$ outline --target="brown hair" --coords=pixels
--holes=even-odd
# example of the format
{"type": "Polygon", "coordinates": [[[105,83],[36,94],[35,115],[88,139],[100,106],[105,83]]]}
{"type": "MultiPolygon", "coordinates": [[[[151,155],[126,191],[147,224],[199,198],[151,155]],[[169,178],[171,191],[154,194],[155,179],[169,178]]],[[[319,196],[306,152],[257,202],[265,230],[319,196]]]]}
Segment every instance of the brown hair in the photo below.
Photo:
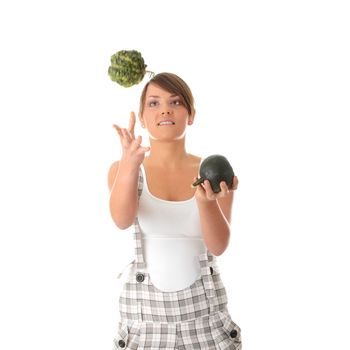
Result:
{"type": "Polygon", "coordinates": [[[163,72],[156,75],[151,79],[147,83],[144,87],[141,95],[140,100],[139,115],[141,116],[143,112],[144,108],[145,101],[147,89],[150,84],[154,84],[167,91],[174,94],[178,95],[181,99],[190,116],[193,116],[195,112],[194,103],[194,99],[191,91],[189,87],[184,80],[183,80],[178,76],[172,73],[163,72]]]}

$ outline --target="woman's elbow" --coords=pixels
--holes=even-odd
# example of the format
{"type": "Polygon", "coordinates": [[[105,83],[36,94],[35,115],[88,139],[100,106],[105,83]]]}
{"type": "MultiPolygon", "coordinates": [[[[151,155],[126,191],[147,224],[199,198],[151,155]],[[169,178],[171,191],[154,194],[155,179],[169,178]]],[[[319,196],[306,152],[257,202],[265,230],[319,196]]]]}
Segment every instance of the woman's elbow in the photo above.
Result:
{"type": "Polygon", "coordinates": [[[131,226],[131,224],[119,223],[115,221],[116,226],[121,230],[125,230],[131,226]]]}
{"type": "Polygon", "coordinates": [[[215,256],[217,257],[218,256],[222,255],[226,249],[227,248],[223,248],[219,249],[215,249],[211,250],[211,253],[215,256]]]}
{"type": "Polygon", "coordinates": [[[230,234],[228,234],[227,239],[225,239],[218,244],[209,251],[213,254],[213,255],[218,256],[222,255],[226,250],[229,244],[229,242],[230,234]]]}
{"type": "Polygon", "coordinates": [[[124,230],[128,228],[133,224],[134,220],[133,218],[122,218],[118,216],[116,216],[111,210],[111,214],[113,221],[117,227],[121,230],[124,230]]]}

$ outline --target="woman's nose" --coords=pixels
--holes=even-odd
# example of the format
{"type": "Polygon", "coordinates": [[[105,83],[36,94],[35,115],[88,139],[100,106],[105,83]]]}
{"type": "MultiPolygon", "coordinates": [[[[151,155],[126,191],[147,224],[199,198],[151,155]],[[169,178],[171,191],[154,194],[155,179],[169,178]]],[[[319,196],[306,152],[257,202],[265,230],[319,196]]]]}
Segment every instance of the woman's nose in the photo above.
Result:
{"type": "Polygon", "coordinates": [[[169,111],[164,111],[160,113],[163,115],[167,115],[171,114],[171,111],[167,110],[169,111]]]}

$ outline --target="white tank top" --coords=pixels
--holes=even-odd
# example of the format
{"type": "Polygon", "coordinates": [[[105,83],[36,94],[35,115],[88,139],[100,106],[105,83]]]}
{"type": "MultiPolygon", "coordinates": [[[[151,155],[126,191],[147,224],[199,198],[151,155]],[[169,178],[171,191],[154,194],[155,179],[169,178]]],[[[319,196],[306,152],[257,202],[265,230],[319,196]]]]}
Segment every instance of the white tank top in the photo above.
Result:
{"type": "Polygon", "coordinates": [[[200,276],[200,266],[197,256],[207,251],[202,237],[199,214],[195,198],[194,196],[188,200],[182,201],[169,201],[158,198],[152,195],[149,191],[147,183],[147,179],[143,165],[141,163],[141,169],[143,177],[143,189],[139,201],[138,220],[142,234],[143,251],[148,271],[150,275],[150,279],[155,287],[163,291],[175,291],[183,289],[189,286],[197,280],[200,276]]]}

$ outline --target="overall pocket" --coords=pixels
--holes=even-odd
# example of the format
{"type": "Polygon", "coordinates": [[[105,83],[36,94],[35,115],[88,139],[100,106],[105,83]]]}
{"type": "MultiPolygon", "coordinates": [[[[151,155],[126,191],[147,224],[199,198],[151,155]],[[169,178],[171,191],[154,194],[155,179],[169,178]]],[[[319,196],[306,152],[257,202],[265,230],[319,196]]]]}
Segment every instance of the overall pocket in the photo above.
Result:
{"type": "Polygon", "coordinates": [[[117,336],[114,339],[114,349],[112,350],[137,350],[139,345],[139,327],[137,327],[136,323],[131,325],[128,325],[126,321],[120,321],[119,324],[117,336]]]}
{"type": "Polygon", "coordinates": [[[177,336],[176,329],[176,324],[165,323],[157,322],[142,322],[140,329],[139,350],[150,350],[155,349],[168,350],[172,350],[176,349],[177,336]]]}
{"type": "Polygon", "coordinates": [[[241,350],[242,346],[241,341],[241,330],[239,326],[232,320],[230,314],[219,311],[210,317],[210,325],[212,330],[212,334],[214,339],[220,350],[241,350]]]}

